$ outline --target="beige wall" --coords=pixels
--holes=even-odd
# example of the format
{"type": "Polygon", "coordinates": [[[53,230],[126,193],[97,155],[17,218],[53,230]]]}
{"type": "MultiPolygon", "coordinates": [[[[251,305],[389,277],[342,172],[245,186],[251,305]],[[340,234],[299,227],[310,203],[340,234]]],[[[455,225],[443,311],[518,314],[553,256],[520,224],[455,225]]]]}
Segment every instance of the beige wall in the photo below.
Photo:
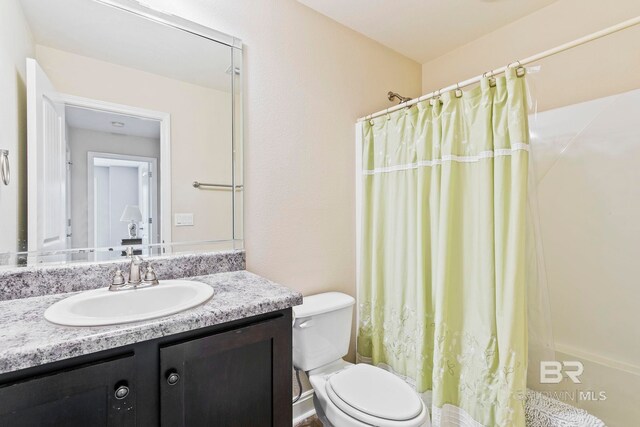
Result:
{"type": "Polygon", "coordinates": [[[33,56],[34,46],[31,34],[21,10],[16,0],[2,0],[0,4],[0,92],[2,100],[0,104],[0,148],[10,150],[9,156],[12,173],[10,186],[0,185],[0,245],[0,252],[15,252],[18,248],[16,244],[19,238],[26,239],[26,173],[21,173],[20,166],[26,163],[26,56],[33,56]]]}
{"type": "Polygon", "coordinates": [[[355,294],[355,214],[354,125],[357,117],[390,105],[385,94],[390,89],[413,97],[420,93],[420,65],[380,45],[292,0],[184,1],[147,0],[153,5],[241,38],[245,46],[245,138],[246,194],[245,235],[249,270],[308,294],[331,290],[339,290],[355,294]]]}
{"type": "MultiPolygon", "coordinates": [[[[229,240],[232,236],[231,196],[230,192],[200,190],[193,188],[191,183],[195,181],[231,183],[231,94],[70,53],[38,45],[36,57],[58,91],[72,95],[163,112],[171,113],[171,179],[172,213],[194,213],[194,227],[172,227],[172,241],[177,242],[204,240],[229,240]]],[[[173,223],[173,215],[169,220],[173,223]]]]}
{"type": "MultiPolygon", "coordinates": [[[[538,53],[628,19],[640,15],[640,2],[636,0],[618,0],[607,2],[595,0],[560,0],[555,3],[429,62],[422,65],[422,93],[427,93],[510,63],[522,58],[538,53]]],[[[535,84],[534,93],[539,102],[539,111],[635,89],[640,85],[640,56],[636,50],[640,41],[640,26],[540,61],[541,73],[530,76],[535,84]]]]}
{"type": "MultiPolygon", "coordinates": [[[[640,289],[637,285],[640,231],[636,225],[640,197],[634,176],[640,147],[638,139],[631,143],[623,132],[583,135],[565,147],[564,134],[550,145],[534,145],[534,155],[544,163],[538,184],[539,207],[549,283],[554,334],[561,360],[582,360],[586,364],[581,389],[608,391],[609,399],[604,402],[582,401],[579,405],[599,416],[611,427],[633,425],[640,416],[637,404],[640,399],[640,313],[635,307],[640,299],[640,289]]],[[[636,0],[617,0],[613,2],[590,0],[562,0],[430,62],[423,64],[423,94],[437,89],[625,20],[640,15],[640,3],[636,0]]],[[[542,71],[529,76],[534,97],[542,111],[640,88],[640,26],[541,61],[542,71]]],[[[640,105],[628,105],[616,113],[612,111],[610,129],[620,129],[624,108],[637,118],[640,105]]],[[[573,389],[572,385],[565,383],[564,389],[573,389]]]]}

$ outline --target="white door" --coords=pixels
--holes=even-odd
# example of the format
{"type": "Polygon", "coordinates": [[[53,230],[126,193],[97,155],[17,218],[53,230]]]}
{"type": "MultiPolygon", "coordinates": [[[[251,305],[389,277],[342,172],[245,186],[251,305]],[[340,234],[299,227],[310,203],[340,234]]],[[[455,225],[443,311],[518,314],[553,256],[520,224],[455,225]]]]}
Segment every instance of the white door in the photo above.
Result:
{"type": "Polygon", "coordinates": [[[153,221],[150,210],[150,188],[152,171],[151,172],[149,163],[141,163],[138,167],[138,192],[139,200],[138,205],[141,210],[142,216],[142,221],[140,225],[140,231],[139,235],[142,239],[142,244],[147,245],[151,243],[153,234],[153,221]]]}
{"type": "Polygon", "coordinates": [[[65,113],[64,105],[49,79],[35,59],[27,58],[27,112],[28,132],[27,155],[28,191],[28,251],[53,251],[67,248],[67,207],[65,113]]]}
{"type": "MultiPolygon", "coordinates": [[[[72,164],[71,159],[71,153],[69,145],[66,141],[66,136],[65,141],[66,159],[65,163],[66,171],[66,184],[65,188],[66,202],[66,237],[67,239],[66,244],[67,248],[72,248],[72,238],[71,215],[71,188],[72,172],[71,168],[72,164]]],[[[66,123],[66,116],[65,118],[65,125],[66,123]]],[[[66,125],[65,128],[66,131],[66,125]]]]}
{"type": "Polygon", "coordinates": [[[145,245],[159,243],[159,225],[158,227],[159,218],[157,212],[158,205],[157,194],[157,185],[158,181],[156,177],[156,162],[155,158],[152,162],[141,163],[138,168],[139,178],[139,205],[141,209],[143,219],[141,227],[142,232],[141,236],[145,245]]]}

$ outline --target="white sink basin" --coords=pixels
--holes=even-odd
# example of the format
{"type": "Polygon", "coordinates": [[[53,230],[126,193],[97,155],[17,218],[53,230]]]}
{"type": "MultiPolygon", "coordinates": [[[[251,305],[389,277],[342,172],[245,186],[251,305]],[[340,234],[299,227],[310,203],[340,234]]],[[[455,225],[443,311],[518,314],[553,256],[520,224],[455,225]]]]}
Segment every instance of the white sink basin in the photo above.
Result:
{"type": "Polygon", "coordinates": [[[206,284],[194,281],[180,280],[161,280],[158,285],[137,289],[114,291],[110,291],[106,288],[83,292],[60,301],[52,305],[45,311],[44,316],[50,322],[62,325],[73,326],[96,326],[120,324],[145,320],[173,314],[192,308],[208,300],[213,294],[213,288],[206,284]]]}

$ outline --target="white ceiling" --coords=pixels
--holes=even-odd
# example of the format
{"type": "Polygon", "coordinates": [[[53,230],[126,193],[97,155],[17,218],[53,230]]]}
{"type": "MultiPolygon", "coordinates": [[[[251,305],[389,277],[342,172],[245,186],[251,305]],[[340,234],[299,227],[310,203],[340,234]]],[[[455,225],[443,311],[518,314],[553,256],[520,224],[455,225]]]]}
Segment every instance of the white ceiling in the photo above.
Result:
{"type": "Polygon", "coordinates": [[[426,62],[552,3],[557,0],[347,0],[298,0],[298,1],[348,27],[420,63],[426,62]]]}
{"type": "Polygon", "coordinates": [[[146,119],[125,115],[71,106],[66,106],[65,111],[65,117],[68,127],[122,135],[127,135],[158,139],[160,138],[160,123],[156,120],[146,119]],[[113,126],[113,122],[121,123],[125,126],[119,127],[113,126]]]}
{"type": "Polygon", "coordinates": [[[227,72],[231,64],[231,48],[227,46],[135,15],[97,2],[85,0],[20,0],[22,6],[36,43],[50,47],[187,82],[229,92],[231,91],[231,74],[227,72]]]}

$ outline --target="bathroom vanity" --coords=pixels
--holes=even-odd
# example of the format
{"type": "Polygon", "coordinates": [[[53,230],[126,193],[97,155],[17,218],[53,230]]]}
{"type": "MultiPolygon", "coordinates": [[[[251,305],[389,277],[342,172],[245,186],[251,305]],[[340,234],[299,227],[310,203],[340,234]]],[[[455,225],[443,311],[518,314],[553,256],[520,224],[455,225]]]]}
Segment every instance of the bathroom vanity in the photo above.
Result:
{"type": "Polygon", "coordinates": [[[291,307],[303,301],[300,294],[245,271],[232,271],[193,278],[214,287],[214,296],[202,305],[175,315],[129,324],[95,327],[66,327],[47,322],[42,315],[45,309],[70,294],[46,295],[0,302],[0,425],[25,426],[247,426],[291,426],[291,307]]]}

